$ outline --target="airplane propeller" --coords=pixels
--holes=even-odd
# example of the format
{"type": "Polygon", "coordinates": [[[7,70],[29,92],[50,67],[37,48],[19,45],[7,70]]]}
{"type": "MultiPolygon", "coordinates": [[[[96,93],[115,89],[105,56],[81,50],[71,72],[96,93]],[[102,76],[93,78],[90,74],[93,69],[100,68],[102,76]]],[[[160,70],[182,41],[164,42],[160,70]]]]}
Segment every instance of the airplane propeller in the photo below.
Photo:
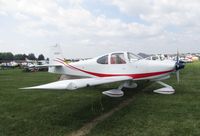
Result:
{"type": "Polygon", "coordinates": [[[177,50],[176,63],[176,76],[178,84],[180,81],[180,72],[179,72],[181,68],[182,70],[185,66],[185,63],[182,61],[180,61],[179,53],[177,50]]]}
{"type": "Polygon", "coordinates": [[[176,70],[176,76],[178,84],[180,81],[180,74],[179,69],[177,72],[176,70]]]}

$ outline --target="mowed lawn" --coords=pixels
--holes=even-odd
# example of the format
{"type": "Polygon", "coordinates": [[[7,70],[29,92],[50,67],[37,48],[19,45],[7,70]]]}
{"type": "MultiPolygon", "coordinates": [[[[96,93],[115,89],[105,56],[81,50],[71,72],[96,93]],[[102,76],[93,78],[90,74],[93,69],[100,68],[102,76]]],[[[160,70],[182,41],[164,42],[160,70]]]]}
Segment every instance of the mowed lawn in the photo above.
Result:
{"type": "Polygon", "coordinates": [[[188,64],[185,69],[181,73],[181,81],[178,85],[174,76],[165,82],[171,85],[176,89],[176,93],[173,95],[161,95],[152,93],[152,90],[161,86],[154,84],[144,89],[138,89],[126,91],[126,96],[120,98],[110,98],[101,94],[101,92],[112,88],[116,88],[118,84],[105,85],[81,89],[74,91],[65,91],[51,90],[47,91],[35,90],[19,90],[18,88],[23,87],[37,85],[55,81],[59,78],[59,75],[50,74],[46,72],[25,73],[20,70],[0,70],[0,136],[45,136],[50,135],[55,136],[66,135],[78,129],[86,123],[91,121],[94,118],[110,110],[124,100],[133,95],[133,101],[128,106],[117,112],[93,128],[89,136],[129,136],[143,136],[148,135],[161,136],[188,135],[195,136],[200,136],[200,63],[195,63],[191,64],[188,64]]]}
{"type": "Polygon", "coordinates": [[[14,70],[1,70],[0,73],[0,136],[45,136],[50,135],[55,136],[66,135],[78,129],[86,123],[90,121],[96,117],[104,113],[117,106],[118,104],[129,96],[127,96],[120,98],[112,98],[102,95],[101,92],[109,89],[113,87],[117,87],[119,84],[106,85],[81,89],[75,91],[43,90],[21,90],[17,88],[43,84],[58,80],[59,75],[51,74],[47,72],[37,72],[29,73],[23,72],[19,69],[14,70]]]}
{"type": "Polygon", "coordinates": [[[112,116],[96,126],[91,132],[88,136],[150,136],[200,136],[200,63],[195,63],[191,64],[187,64],[186,68],[181,72],[181,81],[178,85],[174,76],[170,79],[166,81],[176,89],[176,93],[173,95],[163,95],[155,94],[147,91],[158,87],[157,85],[153,85],[145,89],[146,90],[139,93],[135,94],[133,102],[123,109],[117,112],[112,116]]]}

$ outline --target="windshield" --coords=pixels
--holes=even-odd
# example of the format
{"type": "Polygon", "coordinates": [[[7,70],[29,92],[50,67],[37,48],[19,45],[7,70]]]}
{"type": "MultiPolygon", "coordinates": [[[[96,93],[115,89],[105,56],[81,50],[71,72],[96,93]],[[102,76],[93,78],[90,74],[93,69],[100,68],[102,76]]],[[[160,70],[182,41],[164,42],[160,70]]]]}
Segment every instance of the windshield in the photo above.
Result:
{"type": "Polygon", "coordinates": [[[150,56],[144,59],[149,60],[165,60],[165,57],[157,55],[154,55],[150,56]]]}
{"type": "Polygon", "coordinates": [[[128,52],[128,57],[129,61],[134,61],[142,59],[141,57],[132,53],[128,52]]]}

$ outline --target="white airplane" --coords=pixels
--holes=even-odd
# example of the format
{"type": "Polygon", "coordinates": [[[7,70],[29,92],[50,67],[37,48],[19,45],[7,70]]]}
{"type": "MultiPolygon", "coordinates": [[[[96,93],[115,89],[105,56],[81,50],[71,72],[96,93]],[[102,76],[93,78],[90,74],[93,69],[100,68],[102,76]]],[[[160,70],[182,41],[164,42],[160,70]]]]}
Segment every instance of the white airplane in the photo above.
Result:
{"type": "MultiPolygon", "coordinates": [[[[55,89],[74,90],[80,88],[116,82],[122,82],[118,89],[112,89],[107,91],[101,92],[105,95],[112,97],[120,97],[124,95],[124,93],[122,90],[123,87],[128,88],[136,88],[138,80],[146,80],[158,83],[165,87],[160,89],[154,90],[155,93],[166,94],[172,94],[176,91],[171,86],[164,83],[161,81],[170,78],[170,74],[177,71],[177,79],[179,82],[179,70],[184,68],[184,64],[178,61],[166,60],[154,60],[144,59],[132,53],[128,52],[115,52],[107,54],[91,59],[81,61],[77,62],[72,62],[68,63],[64,61],[61,51],[57,45],[52,47],[54,52],[53,53],[52,59],[50,59],[50,64],[48,64],[49,72],[52,73],[62,74],[79,78],[80,79],[75,79],[58,81],[38,86],[21,88],[22,89],[55,89]]],[[[177,60],[179,60],[178,55],[177,56],[177,60]]]]}

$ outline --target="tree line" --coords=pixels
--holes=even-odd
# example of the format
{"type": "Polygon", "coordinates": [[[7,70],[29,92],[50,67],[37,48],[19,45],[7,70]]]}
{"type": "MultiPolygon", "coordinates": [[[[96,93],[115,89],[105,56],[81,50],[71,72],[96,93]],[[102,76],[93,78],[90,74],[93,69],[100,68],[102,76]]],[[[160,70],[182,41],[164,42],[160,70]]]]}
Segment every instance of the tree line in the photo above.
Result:
{"type": "Polygon", "coordinates": [[[37,58],[34,53],[31,53],[27,55],[25,54],[17,54],[13,55],[13,53],[9,52],[0,52],[0,61],[6,61],[21,60],[25,60],[26,58],[30,60],[45,60],[45,58],[43,54],[40,54],[37,58]]]}

